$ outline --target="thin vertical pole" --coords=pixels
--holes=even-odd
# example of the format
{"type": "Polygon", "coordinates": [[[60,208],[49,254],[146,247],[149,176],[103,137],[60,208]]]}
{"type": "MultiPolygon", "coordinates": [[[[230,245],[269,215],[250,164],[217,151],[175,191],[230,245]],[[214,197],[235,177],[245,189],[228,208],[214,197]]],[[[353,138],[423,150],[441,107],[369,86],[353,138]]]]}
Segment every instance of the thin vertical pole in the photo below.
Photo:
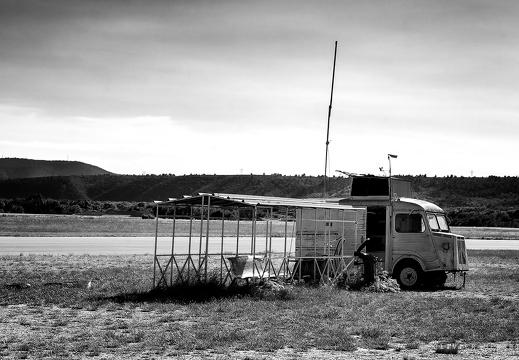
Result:
{"type": "MultiPolygon", "coordinates": [[[[175,241],[176,221],[176,205],[174,205],[173,221],[172,228],[172,232],[171,251],[171,257],[173,261],[174,258],[175,241]]],[[[170,282],[172,286],[173,284],[173,262],[172,262],[170,272],[170,282]]]]}
{"type": "Polygon", "coordinates": [[[223,208],[221,208],[222,214],[222,227],[221,240],[221,244],[220,255],[221,253],[220,260],[220,282],[224,281],[223,280],[223,263],[224,245],[223,247],[224,239],[224,233],[225,209],[223,208]]]}
{"type": "Polygon", "coordinates": [[[287,248],[287,241],[288,221],[288,207],[286,208],[285,217],[285,240],[284,242],[283,265],[284,263],[283,272],[285,278],[288,271],[288,267],[287,248]]]}
{"type": "Polygon", "coordinates": [[[252,218],[251,229],[252,233],[251,240],[251,255],[253,255],[255,254],[255,250],[256,232],[256,207],[254,207],[252,213],[252,218]]]}
{"type": "MultiPolygon", "coordinates": [[[[300,226],[300,231],[299,238],[300,242],[299,251],[299,257],[298,261],[299,265],[299,280],[301,280],[302,274],[302,253],[303,255],[302,246],[302,236],[303,230],[302,232],[303,216],[303,211],[301,208],[299,212],[300,226]]],[[[296,238],[297,236],[297,231],[296,233],[296,238]]],[[[296,242],[297,244],[297,239],[296,242]]]]}
{"type": "Polygon", "coordinates": [[[324,188],[323,197],[326,197],[326,184],[327,176],[328,158],[329,136],[330,125],[330,121],[332,109],[333,93],[334,87],[335,69],[336,65],[337,45],[337,41],[335,41],[334,59],[333,66],[332,78],[331,87],[331,91],[329,107],[328,112],[327,131],[326,144],[325,163],[324,182],[324,188]]]}
{"type": "Polygon", "coordinates": [[[266,223],[266,231],[265,248],[265,255],[266,255],[268,248],[269,229],[269,220],[267,220],[266,223]]]}
{"type": "Polygon", "coordinates": [[[317,209],[318,208],[314,209],[315,216],[314,217],[315,221],[314,226],[314,245],[313,264],[313,271],[314,269],[313,276],[314,274],[313,280],[316,280],[316,274],[317,266],[316,268],[317,258],[317,236],[318,220],[318,216],[317,209]]]}
{"type": "Polygon", "coordinates": [[[208,252],[209,236],[210,218],[211,204],[210,206],[211,200],[211,196],[209,195],[208,197],[207,214],[206,234],[206,238],[205,259],[205,266],[204,271],[205,281],[207,281],[208,260],[208,252]]]}
{"type": "Polygon", "coordinates": [[[198,275],[200,278],[200,274],[202,261],[201,255],[202,257],[202,251],[203,231],[203,225],[204,221],[203,219],[204,205],[205,195],[202,195],[202,203],[200,209],[200,225],[199,244],[199,254],[198,256],[199,258],[198,275]]]}
{"type": "MultiPolygon", "coordinates": [[[[345,226],[346,228],[345,220],[346,222],[345,215],[345,210],[342,210],[342,218],[343,222],[342,227],[342,243],[341,256],[343,256],[344,258],[345,250],[346,235],[346,231],[345,226]]],[[[355,244],[355,239],[354,242],[355,244]]]]}
{"type": "Polygon", "coordinates": [[[252,247],[251,252],[252,252],[253,260],[253,278],[255,274],[255,268],[254,263],[256,255],[256,238],[257,224],[256,220],[257,214],[257,208],[258,207],[254,206],[253,211],[253,222],[252,226],[253,230],[252,247]]]}
{"type": "Polygon", "coordinates": [[[341,229],[342,227],[341,236],[342,241],[341,248],[341,259],[340,257],[341,265],[346,265],[344,261],[344,248],[346,239],[345,230],[345,210],[343,209],[341,210],[342,216],[342,224],[341,229]]]}
{"type": "Polygon", "coordinates": [[[159,205],[157,202],[156,217],[156,231],[155,235],[154,254],[154,268],[153,283],[153,287],[157,286],[156,285],[156,273],[157,253],[158,233],[159,212],[159,205]]]}
{"type": "Polygon", "coordinates": [[[389,226],[389,236],[391,236],[392,230],[392,224],[391,226],[392,218],[392,183],[391,164],[391,156],[392,155],[388,154],[389,168],[389,226]]]}
{"type": "MultiPolygon", "coordinates": [[[[268,251],[268,247],[269,229],[269,220],[267,220],[266,223],[266,230],[265,247],[265,254],[264,258],[267,258],[268,251]]],[[[261,276],[262,278],[265,273],[265,268],[263,268],[263,272],[261,276]]]]}
{"type": "MultiPolygon", "coordinates": [[[[330,254],[331,238],[331,226],[332,220],[331,222],[332,214],[331,209],[327,210],[328,214],[328,230],[327,241],[325,242],[326,246],[326,251],[325,253],[328,264],[325,265],[327,270],[326,275],[329,279],[329,272],[330,268],[329,264],[330,258],[329,259],[330,254]]],[[[325,228],[325,233],[326,231],[326,226],[325,228]]]]}
{"type": "MultiPolygon", "coordinates": [[[[274,267],[272,263],[272,227],[273,229],[272,220],[271,222],[269,238],[269,242],[268,261],[268,271],[270,275],[270,269],[274,267]]],[[[274,272],[275,274],[275,270],[274,268],[274,272]]]]}
{"type": "Polygon", "coordinates": [[[190,266],[192,261],[191,257],[192,237],[193,214],[193,205],[191,205],[190,208],[190,219],[189,230],[188,249],[188,259],[187,257],[188,265],[188,276],[189,278],[190,270],[190,266]]]}
{"type": "Polygon", "coordinates": [[[392,179],[391,158],[397,158],[397,155],[389,154],[388,153],[389,169],[389,210],[388,208],[389,216],[389,239],[386,239],[386,252],[388,251],[387,247],[388,241],[392,241],[392,234],[393,230],[392,229],[393,225],[392,224],[393,208],[392,179]]]}
{"type": "Polygon", "coordinates": [[[236,256],[238,256],[239,252],[239,245],[240,227],[240,208],[237,208],[237,217],[238,215],[237,224],[237,230],[236,247],[236,256]]]}
{"type": "MultiPolygon", "coordinates": [[[[355,242],[357,242],[357,239],[359,235],[358,229],[359,231],[359,212],[357,211],[355,211],[355,242]]],[[[366,239],[365,239],[363,240],[368,240],[366,239]]]]}
{"type": "Polygon", "coordinates": [[[330,254],[331,234],[331,225],[332,221],[331,220],[332,216],[331,209],[325,209],[325,238],[324,247],[323,252],[325,256],[329,256],[330,254]]]}

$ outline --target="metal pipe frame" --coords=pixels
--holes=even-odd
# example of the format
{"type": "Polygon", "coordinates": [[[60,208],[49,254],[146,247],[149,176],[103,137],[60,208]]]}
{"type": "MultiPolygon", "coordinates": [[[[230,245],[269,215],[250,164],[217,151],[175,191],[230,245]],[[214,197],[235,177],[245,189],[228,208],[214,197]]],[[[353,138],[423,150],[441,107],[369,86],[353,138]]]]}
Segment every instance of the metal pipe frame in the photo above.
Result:
{"type": "MultiPolygon", "coordinates": [[[[297,227],[297,222],[312,221],[314,229],[313,254],[309,256],[303,253],[303,231],[298,231],[289,235],[288,219],[290,206],[284,207],[284,234],[279,239],[284,241],[281,257],[275,257],[281,261],[278,269],[273,263],[273,228],[274,212],[272,208],[265,207],[267,213],[265,225],[265,254],[258,253],[259,249],[257,241],[259,226],[257,219],[259,206],[252,206],[252,211],[249,255],[253,261],[252,270],[253,278],[276,277],[290,282],[303,280],[303,262],[311,262],[313,270],[311,276],[313,281],[324,281],[337,276],[353,263],[353,253],[346,254],[346,229],[349,229],[350,239],[353,231],[356,243],[358,235],[358,214],[355,214],[355,220],[346,220],[346,210],[340,209],[332,215],[332,209],[324,209],[322,219],[318,219],[318,210],[314,209],[314,217],[306,220],[301,207],[293,207],[296,211],[296,221],[293,226],[297,227]],[[288,241],[295,241],[296,246],[294,255],[288,248],[288,241]],[[333,231],[332,222],[342,222],[339,232],[333,231]],[[322,233],[318,231],[318,222],[326,222],[322,233]],[[321,248],[320,241],[322,241],[322,256],[317,251],[321,248]],[[335,247],[333,254],[331,247],[333,243],[335,247]],[[338,239],[331,239],[334,234],[338,239]],[[337,241],[341,241],[340,247],[337,241]],[[257,262],[261,259],[261,265],[257,262]]],[[[154,252],[154,264],[153,287],[172,286],[176,282],[190,281],[190,272],[194,271],[198,281],[208,281],[209,266],[216,265],[219,269],[219,279],[223,283],[233,279],[232,267],[226,256],[243,256],[240,252],[242,209],[236,206],[232,207],[237,215],[236,224],[235,244],[230,247],[236,251],[230,253],[226,252],[225,240],[229,238],[226,234],[225,210],[230,207],[211,206],[211,196],[204,196],[200,205],[189,205],[189,224],[187,253],[176,252],[178,240],[178,217],[177,206],[174,206],[173,213],[170,254],[158,254],[159,203],[156,210],[156,228],[154,252]],[[222,210],[221,218],[213,218],[221,221],[219,241],[211,237],[211,212],[216,209],[222,210]],[[200,225],[198,237],[199,244],[193,244],[194,235],[193,225],[198,215],[194,212],[195,206],[199,209],[200,225]],[[164,267],[159,260],[164,258],[168,260],[164,267]],[[209,260],[213,257],[217,259],[217,264],[209,260]],[[216,252],[210,252],[210,242],[212,250],[218,248],[216,252]],[[193,245],[199,249],[193,253],[193,245]]]]}

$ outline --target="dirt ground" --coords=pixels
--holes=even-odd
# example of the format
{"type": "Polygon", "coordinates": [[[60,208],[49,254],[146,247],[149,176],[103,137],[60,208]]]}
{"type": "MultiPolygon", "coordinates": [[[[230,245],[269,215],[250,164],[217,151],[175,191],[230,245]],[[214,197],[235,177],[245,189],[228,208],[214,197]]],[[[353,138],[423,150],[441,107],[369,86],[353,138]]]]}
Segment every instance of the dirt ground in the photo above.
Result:
{"type": "MultiPolygon", "coordinates": [[[[61,307],[53,305],[34,306],[22,304],[0,306],[0,359],[53,359],[60,358],[81,359],[85,358],[100,359],[222,359],[256,360],[261,359],[394,359],[407,360],[430,359],[519,359],[519,339],[513,342],[475,343],[459,342],[457,354],[441,354],[437,352],[438,348],[454,344],[441,344],[437,342],[417,343],[415,347],[410,348],[407,339],[391,338],[388,350],[378,350],[358,348],[354,351],[343,351],[311,350],[302,352],[291,348],[285,348],[272,352],[246,351],[233,351],[225,352],[208,349],[184,354],[177,353],[174,349],[164,351],[159,340],[154,344],[147,344],[144,351],[139,341],[139,334],[131,325],[146,322],[153,324],[160,323],[160,318],[165,315],[160,308],[147,307],[146,304],[110,304],[99,307],[94,305],[85,307],[61,307]],[[113,343],[107,342],[106,333],[113,337],[113,343]],[[39,352],[34,356],[36,348],[39,352]]],[[[506,300],[519,301],[519,295],[514,286],[497,290],[489,286],[485,288],[424,292],[422,296],[433,297],[457,298],[462,297],[488,300],[494,298],[506,300]]],[[[474,277],[480,269],[505,266],[508,271],[519,271],[519,264],[503,264],[479,263],[472,266],[471,271],[474,277]]]]}
{"type": "MultiPolygon", "coordinates": [[[[138,342],[127,344],[121,353],[117,352],[105,353],[94,338],[88,339],[92,331],[102,332],[120,327],[123,322],[142,321],[156,321],[159,314],[144,307],[130,307],[125,305],[112,308],[96,309],[80,309],[39,306],[10,305],[1,308],[2,318],[0,325],[3,341],[0,345],[0,358],[17,359],[91,358],[98,359],[166,359],[174,358],[183,359],[279,359],[283,360],[294,359],[403,359],[409,360],[454,358],[459,359],[519,359],[519,342],[514,343],[508,342],[471,344],[459,343],[458,353],[454,355],[438,354],[435,350],[441,345],[436,342],[417,344],[416,348],[409,349],[404,339],[392,339],[388,350],[358,349],[351,352],[313,350],[302,352],[287,348],[272,352],[245,351],[221,353],[210,350],[196,351],[186,355],[152,350],[140,351],[138,342]],[[37,357],[29,353],[32,346],[44,349],[37,357]],[[53,345],[45,344],[47,341],[58,342],[53,345]]],[[[128,336],[132,336],[130,327],[126,329],[128,336]]],[[[457,296],[454,293],[446,296],[457,296]]]]}

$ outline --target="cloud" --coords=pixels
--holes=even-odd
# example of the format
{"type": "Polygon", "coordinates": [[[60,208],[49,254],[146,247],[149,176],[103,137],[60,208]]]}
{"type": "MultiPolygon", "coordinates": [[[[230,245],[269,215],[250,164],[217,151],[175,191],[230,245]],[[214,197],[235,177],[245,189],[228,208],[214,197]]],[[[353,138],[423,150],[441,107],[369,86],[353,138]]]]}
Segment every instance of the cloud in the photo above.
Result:
{"type": "MultiPolygon", "coordinates": [[[[19,153],[34,154],[33,149],[42,149],[36,156],[61,156],[64,149],[76,150],[84,160],[104,162],[111,171],[179,172],[236,172],[235,167],[252,168],[249,172],[321,173],[330,87],[334,41],[339,40],[338,58],[331,128],[331,158],[353,172],[370,172],[392,150],[411,160],[408,169],[420,169],[431,148],[447,148],[467,165],[472,158],[488,158],[471,148],[473,142],[491,144],[497,152],[507,153],[517,141],[519,108],[515,96],[519,75],[516,64],[519,60],[517,19],[519,8],[515,2],[473,0],[405,1],[264,1],[255,3],[236,1],[144,1],[0,0],[0,106],[2,142],[19,153]],[[350,148],[363,149],[360,160],[350,158],[350,148]],[[226,161],[219,152],[234,153],[236,161],[226,161]],[[257,150],[269,160],[255,154],[257,150]]],[[[510,168],[488,157],[489,167],[510,168]]],[[[442,172],[448,165],[444,162],[433,171],[442,172]]]]}

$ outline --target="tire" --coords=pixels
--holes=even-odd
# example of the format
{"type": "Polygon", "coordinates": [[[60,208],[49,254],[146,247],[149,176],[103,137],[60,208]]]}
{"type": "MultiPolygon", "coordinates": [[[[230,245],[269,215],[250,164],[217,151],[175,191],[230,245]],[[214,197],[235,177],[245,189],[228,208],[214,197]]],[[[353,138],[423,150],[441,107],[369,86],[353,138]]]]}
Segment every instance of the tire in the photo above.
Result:
{"type": "Polygon", "coordinates": [[[401,288],[405,290],[415,289],[421,286],[424,278],[422,269],[417,263],[411,262],[407,262],[398,267],[396,272],[395,270],[395,277],[401,288]]]}

